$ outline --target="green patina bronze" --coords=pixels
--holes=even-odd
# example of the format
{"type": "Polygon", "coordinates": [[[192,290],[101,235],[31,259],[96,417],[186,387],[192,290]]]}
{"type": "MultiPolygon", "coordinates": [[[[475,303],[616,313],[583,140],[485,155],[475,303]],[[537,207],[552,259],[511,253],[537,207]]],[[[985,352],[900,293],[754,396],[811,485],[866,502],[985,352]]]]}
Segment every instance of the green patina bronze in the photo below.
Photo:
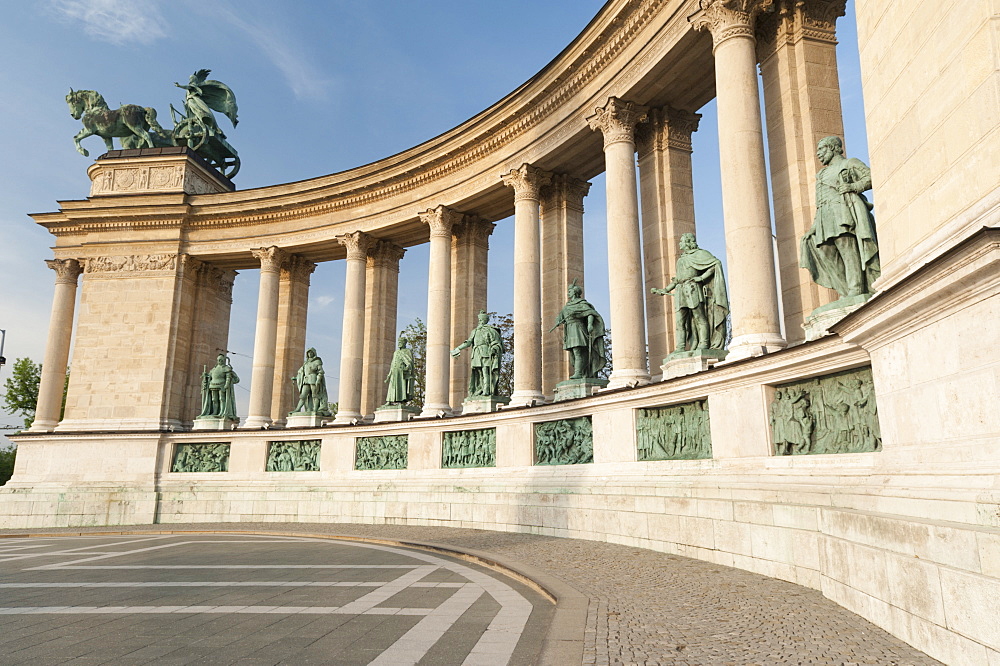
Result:
{"type": "Polygon", "coordinates": [[[489,315],[482,309],[478,315],[478,324],[472,331],[469,338],[451,351],[451,356],[457,358],[463,349],[472,347],[472,355],[468,397],[488,397],[507,398],[499,395],[500,369],[505,347],[501,331],[497,328],[489,324],[489,315]]]}
{"type": "Polygon", "coordinates": [[[224,83],[206,78],[211,70],[201,69],[192,74],[187,85],[174,84],[186,91],[182,115],[171,104],[170,109],[174,126],[169,132],[159,125],[155,109],[131,104],[122,105],[119,109],[110,109],[100,93],[90,90],[70,90],[65,99],[73,118],[81,121],[84,127],[74,138],[76,149],[86,157],[90,153],[82,147],[80,140],[95,135],[101,137],[109,151],[114,149],[112,138],[119,137],[124,149],[148,148],[172,146],[186,146],[203,158],[227,178],[233,178],[239,170],[240,162],[236,151],[228,142],[213,113],[218,112],[229,118],[235,128],[238,122],[236,97],[232,90],[224,83]]]}
{"type": "Polygon", "coordinates": [[[176,447],[173,462],[171,472],[227,472],[230,452],[230,443],[226,442],[211,443],[179,444],[176,447]]]}
{"type": "Polygon", "coordinates": [[[319,471],[321,440],[316,439],[312,440],[288,441],[275,441],[269,442],[267,459],[265,471],[272,472],[311,471],[319,471]]]}
{"type": "Polygon", "coordinates": [[[878,419],[871,368],[863,368],[777,386],[770,408],[770,420],[776,455],[870,452],[882,450],[882,439],[878,419]]]}
{"type": "Polygon", "coordinates": [[[206,368],[202,376],[202,410],[197,419],[220,419],[239,420],[236,411],[235,386],[240,380],[224,354],[218,354],[216,364],[210,371],[206,368]]]}
{"type": "Polygon", "coordinates": [[[493,467],[496,465],[496,428],[448,432],[444,433],[442,445],[442,468],[493,467]]]}
{"type": "Polygon", "coordinates": [[[363,470],[406,469],[408,464],[408,435],[388,435],[384,436],[361,437],[356,439],[355,470],[363,470]]]}
{"type": "Polygon", "coordinates": [[[640,409],[637,421],[638,461],[667,460],[703,459],[712,457],[711,439],[707,401],[701,400],[683,404],[657,408],[640,409]]]}
{"type": "Polygon", "coordinates": [[[568,289],[568,301],[562,309],[550,332],[563,325],[563,348],[571,353],[573,370],[570,380],[590,379],[606,383],[600,377],[606,366],[605,344],[604,337],[606,329],[604,319],[589,302],[582,297],[583,291],[575,279],[568,289]]]}
{"type": "Polygon", "coordinates": [[[836,290],[847,305],[862,301],[873,292],[872,283],[880,274],[880,267],[875,222],[871,212],[872,206],[862,193],[872,188],[870,169],[857,158],[846,158],[843,153],[843,143],[839,137],[829,136],[818,142],[817,157],[824,166],[816,175],[816,196],[817,208],[813,226],[803,237],[800,246],[800,266],[808,270],[816,283],[836,290]]]}
{"type": "Polygon", "coordinates": [[[588,416],[536,424],[534,428],[535,440],[535,460],[537,465],[555,465],[593,463],[593,439],[591,418],[588,416]]]}
{"type": "Polygon", "coordinates": [[[721,261],[706,250],[699,248],[694,234],[686,233],[681,236],[679,243],[681,253],[677,260],[676,274],[665,289],[651,288],[651,294],[674,295],[676,347],[673,354],[678,355],[708,350],[723,351],[728,343],[727,318],[730,310],[726,286],[721,261]]]}
{"type": "Polygon", "coordinates": [[[288,415],[301,415],[332,416],[329,406],[325,373],[322,360],[317,354],[315,348],[309,348],[306,353],[306,357],[302,365],[292,379],[299,392],[299,399],[295,410],[288,415]]]}
{"type": "Polygon", "coordinates": [[[415,384],[416,378],[414,357],[412,351],[407,346],[407,340],[402,334],[398,341],[398,347],[393,356],[385,383],[388,385],[386,400],[386,405],[404,405],[413,399],[415,391],[415,384]]]}

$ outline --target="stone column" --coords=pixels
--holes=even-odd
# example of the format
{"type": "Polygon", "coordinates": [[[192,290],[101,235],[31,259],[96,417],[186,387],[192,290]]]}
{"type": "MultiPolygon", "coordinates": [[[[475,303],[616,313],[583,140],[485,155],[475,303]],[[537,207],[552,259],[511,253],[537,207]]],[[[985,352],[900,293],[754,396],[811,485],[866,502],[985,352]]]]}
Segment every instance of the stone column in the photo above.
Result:
{"type": "Polygon", "coordinates": [[[56,272],[55,288],[45,353],[41,373],[35,417],[29,432],[51,432],[59,422],[73,327],[78,278],[82,270],[80,263],[73,259],[46,260],[47,266],[56,272]]]}
{"type": "Polygon", "coordinates": [[[271,413],[275,427],[284,426],[288,413],[297,405],[298,393],[292,380],[304,360],[310,276],[316,268],[316,264],[298,255],[292,255],[279,272],[279,298],[275,371],[272,390],[271,413]]]}
{"type": "Polygon", "coordinates": [[[544,259],[541,269],[542,345],[541,355],[543,392],[547,400],[552,400],[556,384],[569,378],[572,373],[570,356],[563,348],[560,330],[549,333],[548,329],[553,325],[567,298],[567,287],[575,280],[580,286],[584,286],[583,201],[590,188],[590,183],[562,174],[553,175],[552,184],[542,189],[540,208],[541,228],[541,255],[544,259]]]}
{"type": "Polygon", "coordinates": [[[708,30],[712,33],[714,48],[723,206],[732,330],[729,360],[737,360],[778,350],[786,346],[780,330],[777,290],[765,167],[763,137],[757,79],[754,28],[755,16],[773,0],[703,0],[701,9],[689,19],[697,30],[708,30]]]}
{"type": "Polygon", "coordinates": [[[646,108],[611,96],[605,106],[596,108],[596,114],[588,118],[590,128],[603,132],[606,169],[607,206],[607,238],[609,275],[610,327],[612,335],[613,367],[609,380],[609,388],[648,384],[650,380],[647,364],[644,307],[644,284],[642,268],[634,135],[635,125],[646,118],[646,108]]]}
{"type": "Polygon", "coordinates": [[[386,395],[385,381],[396,345],[397,327],[397,304],[399,263],[405,252],[404,248],[390,241],[378,240],[370,250],[366,265],[366,291],[364,333],[364,340],[361,413],[367,418],[374,415],[375,409],[384,403],[386,395]]]}
{"type": "Polygon", "coordinates": [[[669,107],[650,109],[648,122],[637,127],[637,140],[640,196],[642,215],[648,353],[653,379],[659,381],[661,361],[675,348],[674,312],[672,299],[649,295],[650,287],[664,288],[675,273],[680,235],[695,232],[691,136],[698,126],[701,115],[669,107]]]}
{"type": "MultiPolygon", "coordinates": [[[[452,299],[450,347],[454,348],[468,338],[470,331],[478,324],[477,315],[480,309],[487,309],[487,294],[489,238],[495,228],[494,224],[481,219],[477,215],[467,214],[461,223],[452,228],[452,299]]],[[[467,395],[470,368],[468,355],[451,360],[450,375],[450,388],[451,404],[457,409],[467,395]]]]}
{"type": "Polygon", "coordinates": [[[763,82],[771,180],[785,336],[790,344],[805,340],[802,322],[815,308],[840,298],[835,291],[816,284],[799,264],[799,241],[812,224],[815,210],[815,177],[820,165],[815,155],[818,141],[830,135],[843,136],[843,122],[836,56],[836,19],[844,15],[846,0],[779,0],[777,10],[758,19],[756,31],[758,56],[763,82]]]}
{"type": "Polygon", "coordinates": [[[530,405],[543,402],[541,367],[541,341],[540,250],[539,219],[540,189],[551,182],[551,175],[527,163],[501,176],[504,184],[514,189],[515,212],[514,265],[514,354],[513,389],[510,406],[530,405]]]}
{"type": "Polygon", "coordinates": [[[244,424],[244,428],[260,428],[271,425],[272,421],[270,410],[271,405],[276,353],[279,280],[280,268],[287,258],[287,253],[275,246],[251,250],[252,255],[261,262],[257,317],[254,346],[252,375],[248,416],[244,424]]]}
{"type": "Polygon", "coordinates": [[[449,377],[450,364],[451,296],[451,243],[452,227],[461,220],[461,214],[444,206],[439,206],[419,214],[422,222],[430,227],[430,249],[428,290],[425,395],[424,407],[421,416],[447,415],[451,413],[449,377]]]}
{"type": "Polygon", "coordinates": [[[334,424],[349,424],[361,420],[362,382],[364,343],[366,268],[368,252],[376,240],[364,232],[357,231],[335,237],[347,250],[340,372],[338,401],[339,407],[334,424]]]}

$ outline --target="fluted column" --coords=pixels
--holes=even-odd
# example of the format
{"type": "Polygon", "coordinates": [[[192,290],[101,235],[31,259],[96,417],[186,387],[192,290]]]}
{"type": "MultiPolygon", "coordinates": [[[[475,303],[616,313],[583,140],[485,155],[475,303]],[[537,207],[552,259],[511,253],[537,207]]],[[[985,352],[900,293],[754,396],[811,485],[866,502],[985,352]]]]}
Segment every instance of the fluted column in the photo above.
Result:
{"type": "Polygon", "coordinates": [[[504,184],[514,189],[515,212],[514,247],[514,358],[513,389],[510,406],[527,405],[544,402],[541,369],[541,334],[540,255],[539,215],[540,189],[551,182],[551,175],[527,163],[501,176],[504,184]]]}
{"type": "Polygon", "coordinates": [[[316,264],[298,255],[292,255],[279,272],[279,298],[275,370],[272,389],[271,414],[275,426],[279,427],[285,424],[287,415],[297,403],[297,391],[292,379],[304,360],[310,276],[316,268],[316,264]]]}
{"type": "Polygon", "coordinates": [[[780,332],[777,292],[757,77],[754,29],[755,16],[763,9],[772,4],[773,0],[702,0],[702,8],[689,19],[697,30],[708,30],[712,33],[714,48],[723,206],[732,326],[729,361],[780,350],[786,344],[780,332]]]}
{"type": "MultiPolygon", "coordinates": [[[[472,214],[466,214],[461,222],[452,228],[452,280],[453,295],[452,302],[450,347],[453,348],[468,338],[470,332],[477,324],[478,310],[487,308],[487,294],[489,238],[496,226],[472,214]]],[[[468,355],[451,359],[450,372],[450,403],[457,409],[467,395],[470,369],[468,355]]]]}
{"type": "Polygon", "coordinates": [[[364,232],[357,231],[337,236],[337,240],[347,251],[339,386],[338,409],[334,424],[350,424],[362,419],[361,407],[362,393],[362,366],[363,362],[366,282],[366,263],[369,249],[376,240],[364,232]]]}
{"type": "Polygon", "coordinates": [[[612,334],[613,369],[609,379],[609,388],[647,384],[650,380],[647,363],[644,306],[644,282],[642,268],[634,134],[636,124],[645,120],[647,108],[611,96],[605,106],[596,108],[596,114],[588,118],[590,128],[603,132],[606,167],[607,207],[607,233],[610,309],[610,327],[612,334]]]}
{"type": "Polygon", "coordinates": [[[47,266],[56,272],[55,288],[45,353],[41,373],[35,417],[29,432],[51,432],[59,422],[73,326],[78,278],[83,268],[75,259],[56,260],[46,260],[47,266]]]}
{"type": "Polygon", "coordinates": [[[366,288],[362,391],[361,413],[367,418],[374,415],[375,409],[384,403],[387,386],[385,381],[396,345],[397,325],[397,303],[399,272],[399,263],[406,250],[391,241],[379,240],[369,251],[366,266],[366,288]]]}
{"type": "Polygon", "coordinates": [[[271,406],[275,361],[277,335],[279,294],[279,275],[281,266],[287,258],[287,253],[275,246],[251,250],[252,255],[261,262],[257,317],[255,335],[252,375],[248,416],[244,424],[244,428],[258,428],[269,426],[272,422],[270,410],[271,406]]]}
{"type": "Polygon", "coordinates": [[[451,413],[449,382],[450,359],[451,279],[451,242],[452,228],[461,218],[461,214],[444,206],[439,206],[419,214],[420,220],[430,228],[430,251],[428,289],[425,397],[424,407],[421,416],[434,416],[451,413]]]}
{"type": "MultiPolygon", "coordinates": [[[[701,115],[669,107],[649,110],[649,122],[638,125],[637,134],[640,197],[642,214],[645,293],[652,287],[664,288],[675,274],[681,234],[695,232],[691,136],[698,126],[701,115]]],[[[649,360],[654,381],[660,378],[659,367],[663,359],[675,348],[673,304],[671,298],[646,297],[646,314],[649,360]]]]}
{"type": "Polygon", "coordinates": [[[590,183],[562,174],[557,174],[550,185],[542,189],[540,208],[541,228],[541,255],[544,259],[541,269],[542,341],[542,387],[547,400],[551,400],[557,383],[568,379],[572,373],[570,356],[563,348],[562,334],[558,331],[547,333],[567,300],[567,287],[575,280],[579,286],[584,287],[583,201],[590,188],[590,183]]]}
{"type": "Polygon", "coordinates": [[[778,266],[785,337],[790,344],[805,340],[803,321],[816,308],[838,299],[837,291],[815,284],[808,272],[800,267],[799,249],[800,239],[812,225],[815,209],[815,178],[820,164],[815,156],[818,142],[829,135],[842,136],[844,131],[836,52],[836,20],[845,13],[846,0],[776,0],[776,10],[759,18],[756,27],[757,52],[762,77],[775,227],[777,238],[778,266]]]}

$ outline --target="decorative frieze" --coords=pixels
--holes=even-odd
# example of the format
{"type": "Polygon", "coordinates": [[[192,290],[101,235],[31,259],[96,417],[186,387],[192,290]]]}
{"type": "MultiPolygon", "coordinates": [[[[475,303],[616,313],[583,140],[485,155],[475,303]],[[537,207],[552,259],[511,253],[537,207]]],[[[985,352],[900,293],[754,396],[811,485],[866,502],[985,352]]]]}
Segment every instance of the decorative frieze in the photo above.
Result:
{"type": "Polygon", "coordinates": [[[227,472],[230,454],[230,442],[216,442],[214,443],[177,444],[175,449],[171,472],[227,472]]]}
{"type": "Polygon", "coordinates": [[[289,441],[273,441],[268,443],[268,455],[265,470],[269,472],[319,471],[320,463],[321,439],[289,441]]]}
{"type": "Polygon", "coordinates": [[[442,442],[442,468],[496,467],[496,428],[490,428],[484,429],[444,432],[442,442]]]}
{"type": "Polygon", "coordinates": [[[620,142],[635,142],[635,128],[638,123],[646,121],[648,108],[616,97],[610,97],[605,105],[595,109],[596,114],[587,118],[588,124],[592,130],[603,132],[605,149],[612,144],[620,142]]]}
{"type": "Polygon", "coordinates": [[[86,274],[99,273],[132,273],[150,271],[160,271],[175,270],[177,266],[178,254],[150,254],[146,255],[110,256],[89,257],[84,260],[86,274]]]}
{"type": "Polygon", "coordinates": [[[516,169],[512,169],[507,173],[500,176],[503,184],[514,189],[514,202],[522,200],[539,200],[541,188],[551,183],[552,174],[529,164],[524,164],[516,169]]]}
{"type": "Polygon", "coordinates": [[[76,259],[53,259],[51,260],[44,260],[47,266],[56,272],[56,284],[69,284],[76,285],[79,276],[84,269],[76,259]]]}
{"type": "Polygon", "coordinates": [[[355,464],[354,469],[361,470],[407,469],[408,464],[408,435],[388,435],[386,436],[360,437],[356,439],[355,464]]]}
{"type": "Polygon", "coordinates": [[[701,459],[712,457],[711,438],[708,405],[706,399],[682,404],[665,407],[640,409],[637,418],[638,461],[664,460],[701,459]]]}
{"type": "Polygon", "coordinates": [[[873,452],[882,450],[882,443],[871,368],[863,368],[789,383],[777,386],[770,407],[770,422],[776,455],[873,452]]]}
{"type": "Polygon", "coordinates": [[[168,156],[157,155],[153,156],[101,159],[95,162],[88,171],[92,181],[90,196],[129,194],[150,194],[175,192],[195,195],[227,192],[233,189],[232,184],[217,177],[192,157],[187,155],[174,155],[168,156]]]}
{"type": "Polygon", "coordinates": [[[546,465],[593,463],[593,434],[591,416],[535,424],[534,428],[535,444],[535,465],[546,465]]]}

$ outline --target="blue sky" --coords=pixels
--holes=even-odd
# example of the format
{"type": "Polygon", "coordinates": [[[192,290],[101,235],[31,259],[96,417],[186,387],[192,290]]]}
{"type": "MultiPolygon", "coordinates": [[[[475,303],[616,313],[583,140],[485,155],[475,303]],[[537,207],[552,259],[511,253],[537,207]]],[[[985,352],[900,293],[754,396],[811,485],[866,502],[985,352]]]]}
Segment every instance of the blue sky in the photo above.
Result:
{"type": "MultiPolygon", "coordinates": [[[[599,0],[507,0],[503,3],[456,0],[41,0],[5,3],[0,32],[1,125],[6,156],[0,163],[0,284],[3,288],[0,328],[7,330],[5,355],[11,362],[0,370],[0,380],[9,376],[12,359],[23,356],[42,360],[55,275],[44,266],[54,239],[26,215],[57,209],[56,200],[84,199],[90,189],[86,171],[92,160],[75,153],[71,138],[81,127],[69,114],[63,98],[70,88],[99,90],[112,106],[131,102],[157,108],[163,123],[171,103],[179,108],[183,93],[172,85],[204,67],[237,93],[241,124],[234,130],[219,118],[244,163],[235,183],[240,190],[319,176],[372,162],[418,144],[449,129],[496,102],[540,70],[580,32],[604,4],[599,0]]],[[[716,118],[713,102],[700,111],[705,115],[694,141],[696,210],[700,244],[723,258],[716,118]]],[[[318,348],[333,376],[338,371],[344,262],[322,264],[313,276],[307,343],[318,348]]],[[[839,22],[839,54],[847,139],[851,154],[867,161],[853,7],[839,22]]],[[[603,313],[608,311],[603,178],[598,177],[585,203],[587,295],[603,313]]],[[[235,367],[249,389],[257,283],[257,272],[244,270],[236,280],[230,342],[235,367]]],[[[401,263],[399,327],[426,313],[427,246],[411,247],[401,263]]],[[[491,243],[490,309],[511,312],[509,276],[513,224],[501,220],[491,243]]],[[[103,152],[103,143],[96,136],[83,141],[93,157],[103,152]]],[[[17,418],[0,416],[0,423],[18,423],[17,418]]]]}

